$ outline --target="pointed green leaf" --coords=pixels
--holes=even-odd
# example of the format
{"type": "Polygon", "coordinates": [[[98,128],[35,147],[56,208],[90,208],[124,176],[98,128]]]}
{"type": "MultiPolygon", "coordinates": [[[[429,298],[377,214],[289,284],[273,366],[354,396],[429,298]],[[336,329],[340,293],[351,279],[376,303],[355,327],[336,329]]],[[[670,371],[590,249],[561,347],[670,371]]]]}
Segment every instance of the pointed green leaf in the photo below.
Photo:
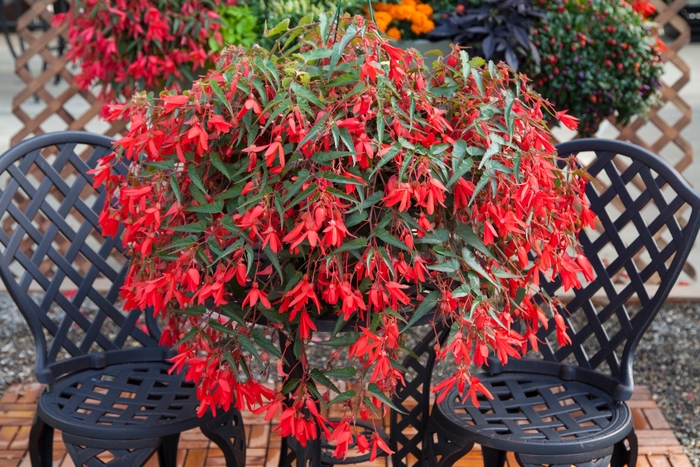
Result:
{"type": "Polygon", "coordinates": [[[431,291],[424,299],[416,309],[406,325],[403,328],[401,332],[404,332],[408,329],[427,313],[431,310],[437,305],[438,301],[441,296],[440,292],[436,291],[431,291]]]}

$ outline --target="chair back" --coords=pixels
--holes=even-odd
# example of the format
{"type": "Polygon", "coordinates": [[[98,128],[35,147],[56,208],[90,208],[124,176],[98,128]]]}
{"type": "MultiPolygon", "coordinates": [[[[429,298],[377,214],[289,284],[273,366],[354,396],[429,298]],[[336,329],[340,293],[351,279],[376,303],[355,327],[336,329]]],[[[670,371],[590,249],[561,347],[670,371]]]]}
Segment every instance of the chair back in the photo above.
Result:
{"type": "MultiPolygon", "coordinates": [[[[579,139],[556,146],[561,158],[573,155],[594,179],[588,183],[586,195],[599,221],[597,229],[587,229],[581,233],[579,239],[596,275],[595,279],[589,282],[582,281],[582,288],[570,290],[565,310],[560,310],[567,326],[571,345],[558,345],[554,319],[550,320],[547,329],[541,328],[538,336],[542,342],[539,346],[540,357],[551,362],[564,363],[571,371],[592,370],[611,376],[615,385],[610,389],[617,401],[630,398],[633,389],[632,364],[634,349],[669,294],[685,265],[700,226],[700,197],[666,161],[642,148],[625,142],[600,139],[579,139]]],[[[549,295],[561,295],[561,281],[546,282],[543,277],[543,286],[549,295]]]]}
{"type": "Polygon", "coordinates": [[[118,295],[126,273],[128,264],[120,238],[102,237],[98,219],[106,197],[104,186],[92,187],[93,179],[87,172],[96,166],[99,159],[110,153],[113,143],[109,137],[76,131],[68,131],[41,135],[22,142],[0,156],[0,277],[29,325],[34,337],[37,351],[36,374],[40,382],[51,383],[60,376],[76,371],[119,363],[162,360],[166,351],[158,345],[157,334],[146,327],[140,310],[124,313],[118,305],[118,295]]]}

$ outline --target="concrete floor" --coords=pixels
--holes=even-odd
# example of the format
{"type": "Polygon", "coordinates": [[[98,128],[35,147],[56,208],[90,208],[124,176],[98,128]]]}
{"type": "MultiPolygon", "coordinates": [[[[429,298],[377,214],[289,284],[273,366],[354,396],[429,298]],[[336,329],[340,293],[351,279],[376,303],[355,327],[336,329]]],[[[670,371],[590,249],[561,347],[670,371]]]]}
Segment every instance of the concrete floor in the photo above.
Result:
{"type": "MultiPolygon", "coordinates": [[[[700,43],[693,43],[681,50],[680,55],[691,69],[691,82],[681,90],[680,95],[692,108],[692,122],[682,132],[683,137],[689,141],[693,148],[695,160],[685,171],[683,176],[700,191],[700,43]]],[[[12,98],[24,88],[22,81],[14,73],[14,61],[4,37],[0,36],[0,154],[8,148],[11,138],[22,128],[22,124],[12,113],[12,98]]],[[[698,273],[698,282],[682,296],[700,299],[700,248],[696,247],[689,261],[698,273]]],[[[81,97],[76,97],[67,103],[67,109],[77,117],[86,109],[87,104],[81,97]]],[[[673,144],[669,144],[660,154],[674,165],[683,155],[673,144]]],[[[667,122],[674,124],[681,116],[681,112],[670,104],[659,113],[667,122]]],[[[67,125],[57,115],[41,126],[47,131],[56,131],[65,129],[67,125]]],[[[659,137],[660,131],[652,124],[647,124],[641,133],[642,138],[651,143],[659,137]]],[[[39,113],[44,107],[43,103],[28,99],[22,106],[24,111],[31,115],[39,113]]],[[[681,73],[671,64],[667,68],[664,80],[670,84],[675,83],[681,73]]],[[[614,138],[618,133],[610,124],[602,126],[598,136],[614,138]]],[[[88,131],[103,132],[108,127],[105,123],[95,120],[88,125],[88,131]]],[[[56,85],[47,86],[47,91],[56,96],[65,89],[65,83],[61,82],[56,85]]],[[[28,64],[34,74],[41,72],[42,63],[37,60],[28,64]]],[[[554,134],[562,141],[569,139],[571,135],[558,129],[554,134]]],[[[682,275],[681,280],[685,282],[695,282],[682,275]]],[[[16,49],[19,44],[13,42],[16,49]]]]}

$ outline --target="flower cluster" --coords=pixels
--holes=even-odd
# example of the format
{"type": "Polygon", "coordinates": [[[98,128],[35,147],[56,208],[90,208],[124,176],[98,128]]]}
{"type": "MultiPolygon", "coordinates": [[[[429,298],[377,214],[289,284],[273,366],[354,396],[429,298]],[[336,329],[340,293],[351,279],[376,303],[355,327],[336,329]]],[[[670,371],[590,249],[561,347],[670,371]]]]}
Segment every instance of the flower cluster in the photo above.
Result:
{"type": "Polygon", "coordinates": [[[428,33],[434,29],[435,25],[432,20],[433,10],[430,5],[422,3],[421,0],[400,0],[399,4],[385,3],[379,3],[373,4],[374,14],[375,19],[381,31],[385,32],[390,37],[397,40],[404,38],[408,39],[424,35],[428,33]]]}
{"type": "Polygon", "coordinates": [[[55,25],[69,21],[67,58],[80,65],[80,71],[75,77],[76,84],[83,90],[98,85],[100,98],[108,104],[123,101],[137,91],[148,90],[161,91],[164,87],[179,89],[190,84],[198,71],[213,63],[208,45],[210,38],[221,44],[220,23],[217,8],[222,4],[235,4],[235,0],[76,0],[70,11],[55,17],[55,25]]]}
{"type": "MultiPolygon", "coordinates": [[[[580,134],[586,136],[596,132],[601,121],[608,116],[614,116],[620,124],[626,125],[636,116],[645,116],[659,100],[663,69],[659,43],[652,32],[651,25],[624,0],[566,0],[561,5],[545,0],[538,0],[549,12],[548,18],[536,26],[533,37],[541,58],[539,64],[530,59],[525,65],[524,70],[533,80],[536,90],[558,107],[570,109],[571,113],[581,119],[580,134]]],[[[643,4],[639,3],[637,8],[643,8],[643,4]]]]}
{"type": "MultiPolygon", "coordinates": [[[[565,289],[580,286],[581,275],[591,280],[592,270],[577,241],[578,231],[595,220],[583,197],[586,180],[568,161],[558,160],[543,121],[543,112],[554,112],[542,98],[527,88],[527,80],[502,64],[487,64],[457,49],[428,71],[418,53],[394,48],[376,26],[359,16],[289,28],[282,22],[267,35],[283,34],[271,49],[230,47],[224,51],[219,67],[182,94],[164,93],[157,101],[140,94],[123,110],[131,115],[130,130],[93,172],[96,184],[105,183],[109,195],[99,220],[106,235],[116,235],[120,225],[131,262],[122,291],[126,308],[149,308],[166,319],[161,343],[177,347],[173,368],[198,385],[200,411],[246,407],[277,421],[280,435],[295,437],[302,446],[323,434],[341,458],[354,443],[361,452],[393,451],[378,435],[350,435],[357,420],[380,420],[404,379],[403,367],[408,329],[420,319],[448,323],[453,329],[437,358],[454,360],[457,371],[436,388],[442,398],[453,385],[469,396],[485,390],[469,370],[492,353],[504,361],[539,343],[534,335],[549,317],[561,343],[568,342],[565,323],[550,304],[553,299],[539,291],[540,276],[561,277],[565,289]],[[328,345],[335,349],[327,366],[315,368],[305,355],[311,345],[328,345]],[[317,405],[340,405],[341,420],[328,420],[317,405]],[[273,373],[283,380],[280,389],[270,389],[260,382],[273,373]],[[110,166],[119,161],[130,166],[127,176],[115,175],[110,166]],[[317,333],[321,320],[336,322],[335,333],[317,333]],[[353,379],[352,389],[342,391],[333,378],[353,379]],[[342,351],[353,364],[339,369],[334,366],[342,351]]],[[[575,119],[558,114],[567,125],[576,125],[575,119]]]]}

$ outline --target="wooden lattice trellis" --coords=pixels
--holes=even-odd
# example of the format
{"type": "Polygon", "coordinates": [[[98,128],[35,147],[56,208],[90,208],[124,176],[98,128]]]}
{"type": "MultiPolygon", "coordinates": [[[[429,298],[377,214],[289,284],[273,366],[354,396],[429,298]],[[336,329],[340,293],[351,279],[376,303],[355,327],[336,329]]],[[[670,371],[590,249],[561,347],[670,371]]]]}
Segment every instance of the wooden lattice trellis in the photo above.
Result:
{"type": "Polygon", "coordinates": [[[658,14],[654,20],[662,30],[669,24],[678,34],[674,41],[668,45],[668,49],[663,55],[663,63],[671,63],[681,72],[681,76],[673,83],[667,83],[668,73],[663,78],[662,94],[663,104],[652,110],[649,120],[663,133],[656,141],[649,143],[640,137],[639,130],[647,123],[642,119],[637,119],[626,127],[616,126],[620,133],[617,139],[628,140],[636,144],[649,149],[655,153],[660,154],[667,145],[673,144],[679,148],[683,154],[682,158],[675,164],[675,168],[682,173],[692,162],[692,148],[689,142],[681,135],[681,131],[690,123],[692,112],[689,104],[679,96],[679,90],[690,82],[690,68],[678,54],[679,50],[691,41],[689,24],[677,14],[687,5],[688,0],[676,0],[669,4],[664,3],[663,0],[649,0],[657,8],[658,14]],[[661,110],[670,106],[674,106],[681,111],[682,117],[671,125],[662,118],[660,114],[661,110]]]}
{"type": "MultiPolygon", "coordinates": [[[[88,124],[97,120],[102,104],[90,91],[82,91],[76,86],[65,56],[56,54],[56,45],[61,39],[66,40],[68,25],[32,31],[30,26],[39,22],[51,24],[55,0],[25,0],[30,7],[17,21],[17,34],[26,45],[24,52],[16,58],[15,72],[27,86],[12,99],[12,112],[25,126],[10,139],[12,145],[32,135],[41,134],[46,132],[42,125],[55,115],[61,118],[65,124],[65,129],[78,130],[87,129],[88,124]],[[30,116],[22,106],[33,98],[44,102],[45,107],[35,115],[30,116]],[[78,95],[88,104],[88,109],[79,114],[78,105],[70,109],[65,104],[78,95]],[[47,89],[48,85],[56,88],[57,78],[68,86],[55,96],[47,89]],[[33,57],[38,57],[44,63],[43,67],[32,61],[33,57]],[[38,74],[31,71],[39,67],[38,74]]],[[[119,134],[125,127],[127,123],[119,121],[111,124],[104,134],[111,136],[119,134]]]]}

